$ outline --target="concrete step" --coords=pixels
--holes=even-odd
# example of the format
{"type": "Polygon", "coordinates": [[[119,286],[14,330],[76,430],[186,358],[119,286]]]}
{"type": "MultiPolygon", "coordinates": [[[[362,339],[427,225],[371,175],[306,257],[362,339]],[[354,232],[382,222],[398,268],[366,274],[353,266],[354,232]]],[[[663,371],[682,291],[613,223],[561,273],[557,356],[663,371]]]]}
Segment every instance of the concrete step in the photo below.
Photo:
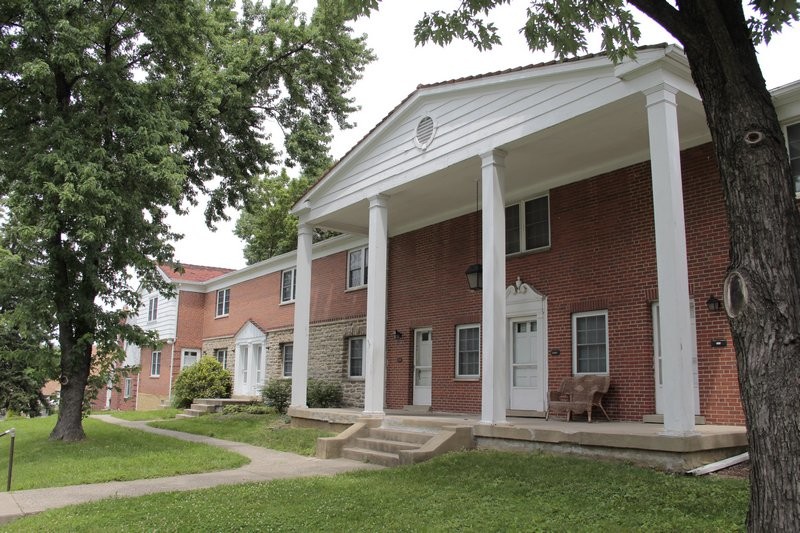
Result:
{"type": "Polygon", "coordinates": [[[400,462],[398,454],[384,452],[357,447],[346,447],[342,449],[342,457],[353,460],[390,467],[399,466],[400,462]]]}
{"type": "Polygon", "coordinates": [[[354,442],[354,447],[389,453],[397,455],[400,450],[420,449],[421,444],[404,442],[395,440],[387,440],[375,438],[365,438],[356,438],[354,442]]]}
{"type": "Polygon", "coordinates": [[[425,444],[433,437],[434,433],[419,431],[412,431],[393,428],[373,428],[368,432],[371,438],[384,440],[418,444],[419,445],[425,444]]]}
{"type": "Polygon", "coordinates": [[[192,403],[190,408],[193,410],[200,411],[204,413],[212,413],[218,411],[218,406],[210,404],[202,403],[192,403]]]}

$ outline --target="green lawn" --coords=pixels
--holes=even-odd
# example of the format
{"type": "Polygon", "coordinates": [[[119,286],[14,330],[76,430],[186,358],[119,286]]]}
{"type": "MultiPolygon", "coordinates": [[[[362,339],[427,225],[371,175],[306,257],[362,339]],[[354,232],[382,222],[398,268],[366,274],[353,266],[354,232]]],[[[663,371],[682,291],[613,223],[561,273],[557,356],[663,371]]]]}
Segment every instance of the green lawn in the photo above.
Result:
{"type": "MultiPolygon", "coordinates": [[[[18,418],[0,422],[0,432],[12,427],[16,429],[15,451],[12,482],[12,490],[149,478],[235,468],[249,462],[245,457],[211,446],[186,442],[113,425],[87,418],[82,422],[88,438],[78,444],[47,440],[55,424],[56,417],[30,419],[18,418]]],[[[0,438],[0,471],[2,491],[5,487],[5,475],[7,471],[9,437],[0,438]]]]}
{"type": "Polygon", "coordinates": [[[162,409],[143,411],[101,411],[91,413],[93,414],[107,414],[123,420],[132,421],[146,421],[164,419],[174,419],[177,414],[184,411],[182,409],[172,408],[164,408],[162,409]]]}
{"type": "Polygon", "coordinates": [[[308,428],[290,428],[281,415],[271,414],[267,415],[237,414],[226,415],[220,414],[213,414],[190,419],[180,419],[152,422],[147,425],[156,427],[203,435],[304,455],[311,456],[315,454],[317,438],[336,435],[334,433],[308,428]]]}
{"type": "Polygon", "coordinates": [[[167,493],[131,499],[114,499],[47,512],[9,524],[11,531],[398,531],[742,531],[748,502],[748,488],[746,480],[676,476],[620,464],[543,455],[474,451],[446,455],[415,466],[323,477],[221,487],[184,493],[167,493]]]}

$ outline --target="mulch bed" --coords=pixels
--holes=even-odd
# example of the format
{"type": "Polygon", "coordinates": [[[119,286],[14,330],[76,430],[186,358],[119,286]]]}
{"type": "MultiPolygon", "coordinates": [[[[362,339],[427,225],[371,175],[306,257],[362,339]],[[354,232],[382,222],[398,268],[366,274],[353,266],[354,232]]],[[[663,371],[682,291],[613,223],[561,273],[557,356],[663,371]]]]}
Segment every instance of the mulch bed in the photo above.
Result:
{"type": "Polygon", "coordinates": [[[749,478],[750,470],[750,462],[749,460],[718,471],[713,473],[713,475],[717,475],[725,477],[743,478],[745,479],[749,478]]]}

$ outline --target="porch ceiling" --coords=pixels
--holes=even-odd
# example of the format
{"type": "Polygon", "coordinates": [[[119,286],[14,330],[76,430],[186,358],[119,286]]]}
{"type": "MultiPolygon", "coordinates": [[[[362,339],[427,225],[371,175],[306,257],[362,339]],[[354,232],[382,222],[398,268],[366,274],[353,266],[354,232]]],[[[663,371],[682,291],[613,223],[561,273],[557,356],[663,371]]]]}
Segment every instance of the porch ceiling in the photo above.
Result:
{"type": "MultiPolygon", "coordinates": [[[[645,97],[639,93],[496,148],[506,150],[506,202],[511,203],[568,183],[578,181],[649,159],[649,144],[645,97]]],[[[395,235],[423,227],[474,211],[476,207],[476,182],[481,176],[480,153],[468,159],[451,162],[446,167],[385,192],[389,197],[389,234],[395,235]]],[[[710,138],[701,102],[679,92],[677,109],[682,149],[708,142],[710,138]]],[[[368,203],[362,200],[336,212],[313,224],[351,233],[368,233],[368,203]]]]}

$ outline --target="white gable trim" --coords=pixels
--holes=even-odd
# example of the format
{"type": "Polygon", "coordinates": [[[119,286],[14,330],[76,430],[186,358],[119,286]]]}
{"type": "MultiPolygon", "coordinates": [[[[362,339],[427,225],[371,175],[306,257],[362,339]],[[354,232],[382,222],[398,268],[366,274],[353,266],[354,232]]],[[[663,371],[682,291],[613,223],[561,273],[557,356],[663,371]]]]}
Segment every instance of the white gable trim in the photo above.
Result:
{"type": "Polygon", "coordinates": [[[262,341],[266,338],[266,334],[257,327],[252,321],[248,320],[236,334],[235,339],[236,344],[243,344],[255,341],[262,341]]]}

